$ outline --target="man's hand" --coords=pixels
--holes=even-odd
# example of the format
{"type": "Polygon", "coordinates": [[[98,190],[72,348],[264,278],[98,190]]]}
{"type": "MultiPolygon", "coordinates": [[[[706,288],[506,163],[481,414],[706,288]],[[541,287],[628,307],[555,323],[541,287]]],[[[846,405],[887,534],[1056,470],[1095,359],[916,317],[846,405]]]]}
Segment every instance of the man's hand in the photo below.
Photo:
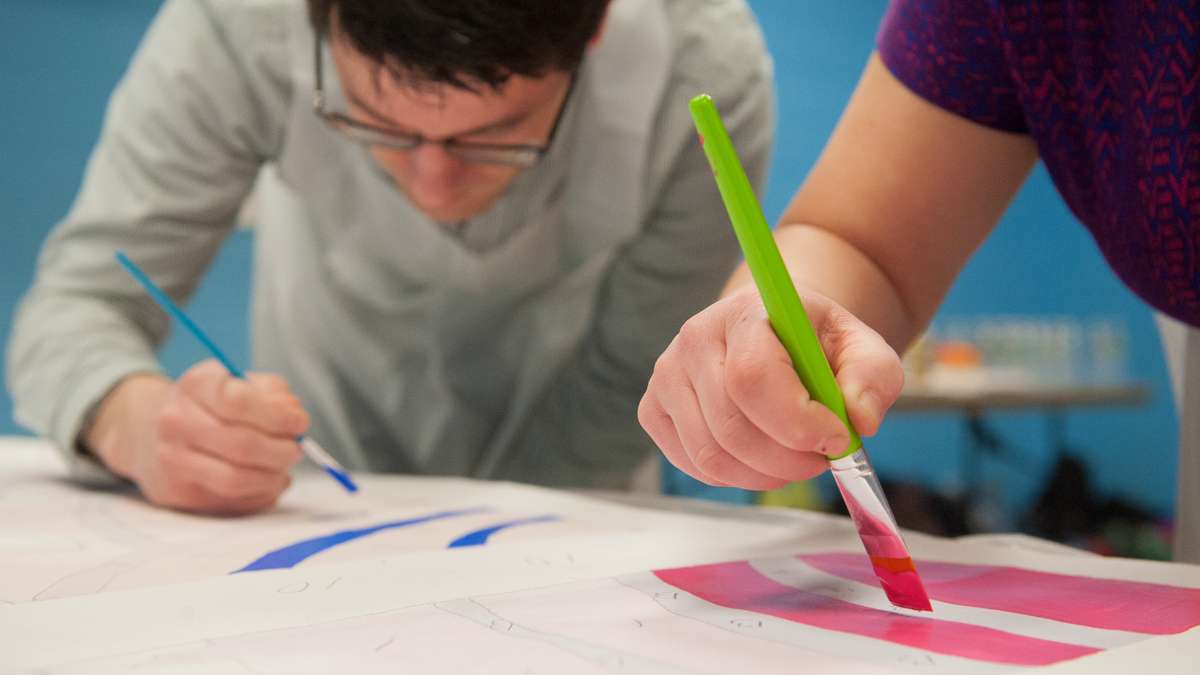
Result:
{"type": "MultiPolygon", "coordinates": [[[[680,470],[707,484],[760,490],[775,489],[793,481],[813,477],[828,468],[827,456],[842,453],[848,445],[848,430],[826,406],[812,400],[794,370],[788,354],[772,330],[760,298],[752,286],[726,297],[690,319],[659,359],[639,408],[639,421],[668,458],[680,470]]],[[[801,292],[802,300],[845,396],[849,417],[860,435],[874,435],[885,413],[898,397],[904,380],[899,357],[880,335],[824,295],[801,292]]]]}
{"type": "Polygon", "coordinates": [[[282,377],[265,374],[251,374],[246,381],[231,376],[218,362],[210,360],[194,366],[175,383],[159,376],[141,375],[125,378],[101,403],[94,422],[85,433],[84,444],[115,473],[133,480],[151,502],[178,510],[238,516],[270,508],[290,483],[289,470],[303,456],[296,440],[308,427],[309,417],[282,377]]]}

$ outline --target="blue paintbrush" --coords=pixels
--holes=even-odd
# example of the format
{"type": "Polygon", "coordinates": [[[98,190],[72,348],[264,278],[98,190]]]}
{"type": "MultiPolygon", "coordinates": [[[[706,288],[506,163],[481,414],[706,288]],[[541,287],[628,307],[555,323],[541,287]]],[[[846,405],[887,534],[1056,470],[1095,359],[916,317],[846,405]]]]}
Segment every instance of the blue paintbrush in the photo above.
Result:
{"type": "MultiPolygon", "coordinates": [[[[232,375],[240,379],[246,379],[245,375],[217,346],[207,335],[164,291],[154,284],[148,276],[122,252],[118,251],[115,256],[118,261],[165,311],[179,321],[228,371],[232,375]]],[[[349,492],[353,493],[358,491],[358,487],[339,463],[312,438],[301,435],[297,440],[307,456],[331,476],[349,492]]]]}

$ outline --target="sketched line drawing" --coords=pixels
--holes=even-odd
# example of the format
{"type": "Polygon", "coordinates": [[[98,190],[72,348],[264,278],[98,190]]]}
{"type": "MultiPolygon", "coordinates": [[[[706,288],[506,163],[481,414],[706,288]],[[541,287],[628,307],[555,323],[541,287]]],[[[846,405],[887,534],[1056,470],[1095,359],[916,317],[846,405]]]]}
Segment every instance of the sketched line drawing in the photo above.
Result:
{"type": "Polygon", "coordinates": [[[114,501],[103,494],[98,495],[88,493],[76,499],[72,512],[78,523],[88,531],[99,535],[116,545],[129,548],[151,545],[159,545],[163,543],[159,538],[148,532],[127,522],[116,512],[120,502],[114,501]]]}
{"type": "Polygon", "coordinates": [[[32,600],[40,601],[84,595],[89,595],[102,592],[119,576],[136,568],[137,564],[116,560],[69,574],[55,581],[33,595],[32,600]]]}
{"type": "Polygon", "coordinates": [[[618,670],[622,672],[666,675],[690,673],[694,671],[599,643],[592,643],[568,636],[534,629],[508,619],[487,606],[481,597],[469,597],[451,601],[432,603],[435,608],[473,622],[492,631],[501,633],[511,638],[542,643],[572,655],[599,668],[607,670],[618,670]]]}

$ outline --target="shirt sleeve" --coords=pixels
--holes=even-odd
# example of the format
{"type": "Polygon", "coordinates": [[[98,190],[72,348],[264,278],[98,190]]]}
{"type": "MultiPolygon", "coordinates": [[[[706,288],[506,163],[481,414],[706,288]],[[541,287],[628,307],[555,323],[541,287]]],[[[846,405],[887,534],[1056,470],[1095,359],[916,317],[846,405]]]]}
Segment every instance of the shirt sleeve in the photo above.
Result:
{"type": "Polygon", "coordinates": [[[261,39],[254,59],[234,43],[251,44],[248,36],[270,18],[242,12],[235,30],[229,17],[236,11],[226,0],[169,0],[155,20],[110,101],[99,141],[90,159],[79,194],[65,219],[52,230],[41,252],[33,284],[18,309],[8,348],[8,373],[17,421],[57,444],[75,477],[95,476],[97,465],[77,450],[76,440],[87,415],[119,380],[134,373],[159,371],[154,350],[167,335],[168,318],[115,262],[114,251],[123,250],[178,302],[188,298],[234,223],[238,209],[280,133],[268,120],[281,114],[267,109],[274,83],[264,81],[261,39]]]}
{"type": "Polygon", "coordinates": [[[663,177],[649,188],[654,198],[640,236],[619,252],[600,287],[589,332],[532,416],[495,477],[559,486],[576,485],[616,489],[626,488],[634,469],[657,449],[637,420],[637,409],[656,361],[686,320],[717,299],[741,254],[690,116],[686,101],[702,90],[713,95],[753,185],[762,193],[774,134],[774,95],[771,63],[756,25],[739,3],[712,3],[708,16],[692,16],[689,34],[677,37],[686,44],[664,96],[652,159],[663,163],[650,172],[663,177]]]}
{"type": "Polygon", "coordinates": [[[991,3],[980,0],[892,0],[877,37],[877,48],[883,62],[892,74],[915,94],[941,108],[980,124],[1004,131],[1026,133],[1028,128],[991,3]]]}

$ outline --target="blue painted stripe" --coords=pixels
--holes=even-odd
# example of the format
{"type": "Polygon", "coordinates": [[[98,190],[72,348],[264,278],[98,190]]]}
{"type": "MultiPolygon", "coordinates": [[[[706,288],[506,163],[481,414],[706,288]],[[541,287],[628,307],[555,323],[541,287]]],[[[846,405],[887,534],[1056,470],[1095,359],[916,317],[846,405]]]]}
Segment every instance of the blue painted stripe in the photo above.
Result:
{"type": "Polygon", "coordinates": [[[560,517],[551,515],[545,515],[502,523],[486,528],[474,531],[457,538],[449,544],[448,548],[464,547],[482,545],[495,533],[508,528],[529,524],[558,521],[560,517]]]}
{"type": "Polygon", "coordinates": [[[439,512],[409,519],[389,522],[366,528],[341,531],[301,541],[267,553],[234,573],[262,570],[290,568],[311,557],[325,550],[353,540],[368,536],[380,531],[417,525],[432,521],[489,511],[484,507],[439,512]]]}

